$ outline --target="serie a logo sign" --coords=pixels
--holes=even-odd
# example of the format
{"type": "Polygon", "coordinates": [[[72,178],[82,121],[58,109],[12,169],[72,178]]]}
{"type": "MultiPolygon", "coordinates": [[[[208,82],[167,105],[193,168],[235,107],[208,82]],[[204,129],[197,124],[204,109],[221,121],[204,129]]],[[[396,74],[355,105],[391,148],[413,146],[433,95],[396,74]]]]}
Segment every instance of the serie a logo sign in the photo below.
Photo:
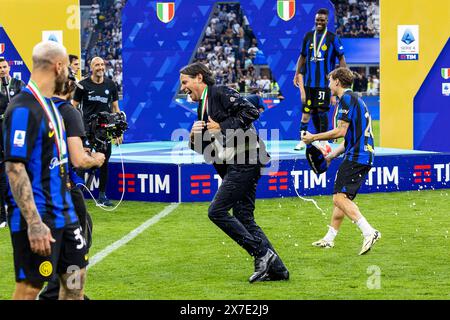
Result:
{"type": "Polygon", "coordinates": [[[164,23],[168,23],[174,18],[175,10],[175,4],[174,2],[170,2],[166,3],[158,2],[157,5],[157,15],[158,19],[164,23]]]}
{"type": "Polygon", "coordinates": [[[287,21],[291,20],[294,17],[295,13],[295,0],[278,0],[277,3],[277,11],[278,15],[282,20],[287,21]]]}

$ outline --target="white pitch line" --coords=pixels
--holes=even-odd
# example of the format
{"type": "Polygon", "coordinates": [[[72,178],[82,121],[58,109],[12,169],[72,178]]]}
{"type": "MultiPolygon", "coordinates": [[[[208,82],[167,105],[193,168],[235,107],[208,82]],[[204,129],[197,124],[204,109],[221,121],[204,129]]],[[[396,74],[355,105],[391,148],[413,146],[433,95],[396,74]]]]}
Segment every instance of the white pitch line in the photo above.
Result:
{"type": "Polygon", "coordinates": [[[172,203],[165,208],[159,213],[146,221],[138,227],[122,238],[115,242],[96,254],[91,258],[89,262],[88,269],[100,262],[106,257],[113,252],[132,240],[151,226],[155,224],[162,218],[169,214],[179,206],[179,203],[172,203]]]}

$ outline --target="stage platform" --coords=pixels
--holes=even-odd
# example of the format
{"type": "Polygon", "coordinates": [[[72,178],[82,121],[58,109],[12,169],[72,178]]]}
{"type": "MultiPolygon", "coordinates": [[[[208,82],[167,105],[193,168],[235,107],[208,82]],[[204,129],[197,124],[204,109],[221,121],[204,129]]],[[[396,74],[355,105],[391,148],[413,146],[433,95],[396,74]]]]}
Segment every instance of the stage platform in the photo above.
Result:
{"type": "MultiPolygon", "coordinates": [[[[212,165],[205,164],[202,157],[188,148],[186,142],[159,141],[155,142],[124,144],[120,149],[114,146],[111,161],[107,194],[112,199],[120,199],[124,187],[125,189],[124,200],[173,202],[210,201],[221,182],[212,165]],[[124,161],[125,176],[122,173],[120,151],[124,161]]],[[[361,189],[361,193],[450,188],[450,154],[442,153],[384,148],[376,148],[375,164],[368,175],[366,183],[361,189]]],[[[297,141],[273,141],[266,144],[272,159],[271,166],[264,169],[257,191],[257,198],[272,198],[283,197],[321,195],[332,194],[334,179],[340,161],[335,159],[326,173],[318,176],[309,168],[304,151],[293,151],[297,141]]],[[[99,181],[95,178],[90,190],[95,191],[99,181]]]]}

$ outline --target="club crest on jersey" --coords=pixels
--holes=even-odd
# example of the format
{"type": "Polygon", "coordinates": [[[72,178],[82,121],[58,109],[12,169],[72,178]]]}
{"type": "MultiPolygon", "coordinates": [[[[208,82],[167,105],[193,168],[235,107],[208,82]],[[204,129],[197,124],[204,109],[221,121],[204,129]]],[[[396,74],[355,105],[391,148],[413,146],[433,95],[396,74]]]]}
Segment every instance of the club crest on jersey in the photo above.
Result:
{"type": "Polygon", "coordinates": [[[107,88],[105,91],[105,94],[109,95],[107,94],[109,94],[109,90],[107,88]]]}

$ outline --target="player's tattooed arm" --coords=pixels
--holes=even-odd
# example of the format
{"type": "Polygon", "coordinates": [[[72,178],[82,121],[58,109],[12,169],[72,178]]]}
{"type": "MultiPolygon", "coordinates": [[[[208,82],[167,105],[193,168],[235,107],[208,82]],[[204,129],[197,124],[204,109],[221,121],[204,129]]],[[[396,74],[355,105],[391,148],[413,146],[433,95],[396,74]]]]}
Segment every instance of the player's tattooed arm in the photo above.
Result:
{"type": "Polygon", "coordinates": [[[7,161],[5,164],[10,186],[14,199],[20,210],[22,215],[26,221],[28,226],[28,235],[32,251],[38,254],[45,256],[50,255],[50,243],[53,239],[50,232],[49,228],[43,223],[35,205],[34,198],[30,181],[23,163],[7,161]]]}
{"type": "Polygon", "coordinates": [[[349,125],[349,123],[345,121],[339,120],[338,121],[337,127],[331,130],[321,133],[316,134],[312,134],[308,132],[302,136],[302,140],[306,143],[310,143],[314,141],[319,141],[335,139],[343,137],[346,135],[349,125]]]}
{"type": "Polygon", "coordinates": [[[32,192],[30,181],[25,168],[24,164],[19,162],[11,162],[7,161],[6,164],[6,172],[8,176],[11,189],[13,195],[16,202],[19,207],[24,218],[30,226],[31,224],[41,222],[41,219],[38,213],[34,202],[34,198],[32,192]]]}
{"type": "Polygon", "coordinates": [[[341,129],[339,130],[345,130],[345,132],[347,131],[350,123],[345,121],[339,120],[338,119],[337,127],[341,129]]]}

